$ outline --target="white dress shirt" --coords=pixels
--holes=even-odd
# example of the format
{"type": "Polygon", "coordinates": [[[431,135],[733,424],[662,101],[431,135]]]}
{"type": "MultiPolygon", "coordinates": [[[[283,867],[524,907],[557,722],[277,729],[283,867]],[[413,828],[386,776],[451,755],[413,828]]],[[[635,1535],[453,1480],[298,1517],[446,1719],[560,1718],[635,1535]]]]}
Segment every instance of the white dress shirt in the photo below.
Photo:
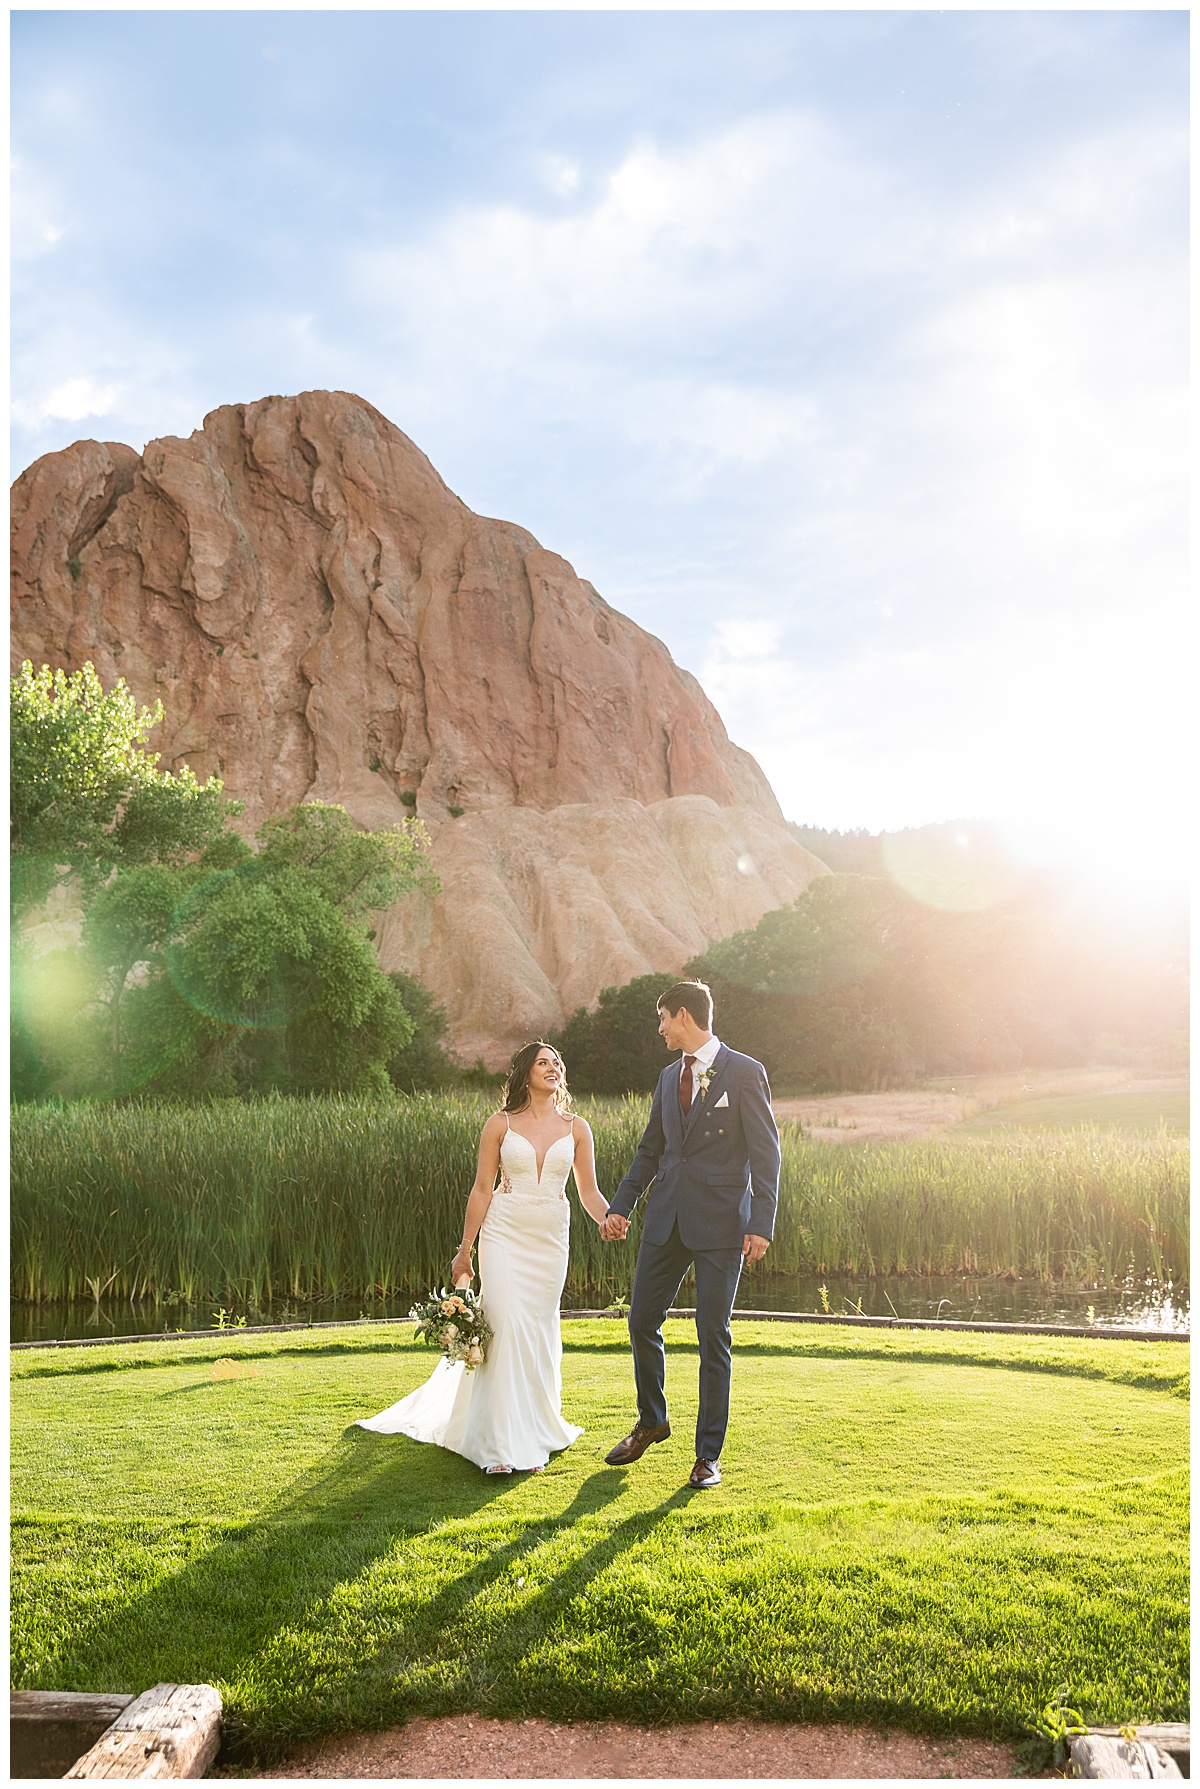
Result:
{"type": "MultiPolygon", "coordinates": [[[[694,1053],[692,1071],[692,1094],[694,1103],[699,1093],[698,1078],[701,1074],[710,1069],[721,1046],[718,1038],[714,1035],[694,1053]]],[[[681,1077],[683,1071],[681,1061],[681,1077]]],[[[685,1052],[685,1058],[689,1053],[685,1052]]]]}
{"type": "Polygon", "coordinates": [[[693,1085],[696,1076],[710,1068],[721,1046],[718,1038],[714,1035],[694,1054],[693,1073],[693,1085]]]}

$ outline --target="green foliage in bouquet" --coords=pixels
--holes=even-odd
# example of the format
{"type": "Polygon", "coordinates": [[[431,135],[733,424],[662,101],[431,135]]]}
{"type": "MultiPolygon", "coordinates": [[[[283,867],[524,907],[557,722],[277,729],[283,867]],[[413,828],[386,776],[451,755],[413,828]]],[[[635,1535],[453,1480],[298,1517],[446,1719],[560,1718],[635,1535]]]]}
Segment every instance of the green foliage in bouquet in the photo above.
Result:
{"type": "Polygon", "coordinates": [[[440,1348],[448,1361],[462,1363],[469,1371],[482,1364],[493,1333],[484,1314],[479,1295],[469,1288],[458,1291],[449,1291],[443,1288],[410,1310],[409,1317],[416,1324],[415,1337],[431,1346],[440,1348]]]}

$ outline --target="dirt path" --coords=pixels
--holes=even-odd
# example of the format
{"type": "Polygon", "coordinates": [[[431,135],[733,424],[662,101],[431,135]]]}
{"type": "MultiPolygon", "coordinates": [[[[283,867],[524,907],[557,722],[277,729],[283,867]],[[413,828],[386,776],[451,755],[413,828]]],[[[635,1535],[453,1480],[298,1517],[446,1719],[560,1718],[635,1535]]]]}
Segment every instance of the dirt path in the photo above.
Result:
{"type": "Polygon", "coordinates": [[[516,1723],[472,1716],[413,1720],[404,1726],[382,1732],[344,1736],[297,1749],[282,1763],[261,1775],[296,1779],[363,1778],[469,1778],[864,1779],[1013,1778],[1016,1760],[1010,1745],[978,1739],[930,1739],[899,1732],[879,1733],[863,1728],[735,1720],[646,1730],[614,1722],[556,1723],[537,1718],[516,1723]]]}
{"type": "Polygon", "coordinates": [[[1126,1071],[1104,1069],[970,1077],[872,1094],[853,1094],[773,1099],[777,1120],[802,1123],[814,1141],[837,1143],[913,1139],[951,1127],[981,1111],[1029,1099],[1063,1097],[1134,1085],[1126,1071]]]}

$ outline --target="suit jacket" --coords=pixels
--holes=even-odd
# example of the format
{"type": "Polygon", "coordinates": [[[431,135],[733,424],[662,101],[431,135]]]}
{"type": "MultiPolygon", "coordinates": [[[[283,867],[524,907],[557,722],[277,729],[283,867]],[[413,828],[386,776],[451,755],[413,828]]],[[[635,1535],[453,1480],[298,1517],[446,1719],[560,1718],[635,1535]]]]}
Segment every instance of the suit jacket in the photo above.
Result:
{"type": "Polygon", "coordinates": [[[679,1098],[682,1059],[668,1065],[658,1080],[649,1121],[632,1164],[611,1203],[610,1210],[627,1218],[649,1187],[642,1239],[654,1244],[666,1243],[676,1222],[685,1247],[696,1250],[741,1248],[745,1233],[772,1239],[777,1201],[781,1154],[765,1069],[756,1060],[721,1045],[713,1064],[713,1075],[703,1098],[696,1097],[685,1119],[679,1098]]]}

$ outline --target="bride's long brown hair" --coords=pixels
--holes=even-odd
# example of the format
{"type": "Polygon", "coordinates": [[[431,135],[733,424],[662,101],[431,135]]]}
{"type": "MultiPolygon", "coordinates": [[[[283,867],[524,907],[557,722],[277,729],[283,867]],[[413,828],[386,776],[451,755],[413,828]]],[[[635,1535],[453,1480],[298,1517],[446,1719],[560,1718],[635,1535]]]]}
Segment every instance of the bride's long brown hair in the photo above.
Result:
{"type": "Polygon", "coordinates": [[[565,1063],[557,1050],[543,1040],[535,1040],[520,1049],[515,1055],[503,1089],[503,1110],[510,1113],[522,1110],[530,1103],[529,1074],[541,1050],[548,1050],[557,1059],[561,1076],[554,1098],[555,1109],[563,1116],[570,1116],[571,1097],[567,1084],[565,1063]]]}

